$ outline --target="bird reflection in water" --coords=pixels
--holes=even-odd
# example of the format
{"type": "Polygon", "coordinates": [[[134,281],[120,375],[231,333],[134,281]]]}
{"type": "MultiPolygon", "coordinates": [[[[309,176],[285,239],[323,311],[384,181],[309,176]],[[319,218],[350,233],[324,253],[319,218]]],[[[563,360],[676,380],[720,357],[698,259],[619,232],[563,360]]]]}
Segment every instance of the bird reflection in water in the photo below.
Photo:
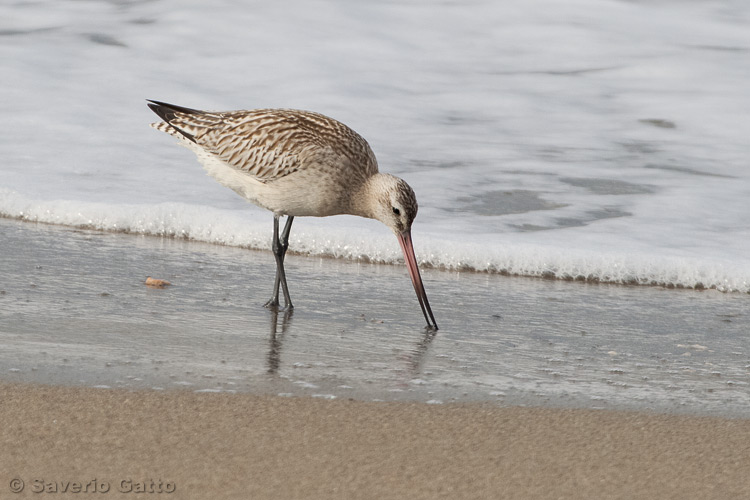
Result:
{"type": "Polygon", "coordinates": [[[268,356],[268,368],[267,372],[270,374],[277,374],[280,364],[281,351],[283,340],[291,320],[294,309],[286,308],[282,311],[282,319],[280,331],[279,330],[278,320],[279,312],[278,308],[270,308],[269,311],[271,315],[270,326],[270,346],[268,356]]]}
{"type": "Polygon", "coordinates": [[[423,336],[408,356],[407,358],[408,366],[408,370],[411,377],[415,378],[421,375],[423,362],[426,354],[431,344],[437,333],[436,330],[429,328],[425,328],[423,336]]]}
{"type": "MultiPolygon", "coordinates": [[[[286,308],[280,311],[278,308],[269,308],[270,320],[269,350],[267,355],[268,365],[267,373],[274,375],[278,373],[281,363],[281,354],[283,341],[292,319],[294,309],[290,309],[286,308]],[[282,316],[281,321],[281,325],[279,327],[279,316],[280,312],[282,316]]],[[[431,328],[424,328],[422,336],[415,346],[405,358],[408,366],[407,370],[412,378],[419,376],[422,371],[422,364],[431,344],[437,333],[437,331],[431,328]]]]}

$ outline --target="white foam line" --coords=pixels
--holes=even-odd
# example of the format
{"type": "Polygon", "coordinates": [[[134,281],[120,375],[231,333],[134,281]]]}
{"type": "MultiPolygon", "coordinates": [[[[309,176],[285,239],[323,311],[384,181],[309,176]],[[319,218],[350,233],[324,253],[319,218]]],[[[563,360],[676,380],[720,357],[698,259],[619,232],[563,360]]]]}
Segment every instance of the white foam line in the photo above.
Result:
{"type": "MultiPolygon", "coordinates": [[[[551,236],[548,244],[521,241],[532,238],[520,233],[490,234],[482,243],[461,241],[461,234],[440,234],[419,233],[415,243],[421,264],[440,269],[498,273],[514,275],[625,284],[652,285],[681,288],[715,289],[724,292],[750,293],[750,265],[744,261],[674,255],[650,255],[647,250],[623,251],[602,246],[595,249],[561,245],[551,236]]],[[[217,244],[264,250],[270,248],[270,218],[261,219],[254,213],[177,203],[165,203],[154,205],[117,205],[63,200],[53,201],[30,201],[17,192],[0,189],[0,215],[23,220],[99,230],[182,238],[217,244]]],[[[343,219],[341,224],[307,224],[296,229],[291,240],[292,250],[302,254],[393,264],[403,262],[395,239],[383,228],[360,227],[358,223],[343,219]]]]}

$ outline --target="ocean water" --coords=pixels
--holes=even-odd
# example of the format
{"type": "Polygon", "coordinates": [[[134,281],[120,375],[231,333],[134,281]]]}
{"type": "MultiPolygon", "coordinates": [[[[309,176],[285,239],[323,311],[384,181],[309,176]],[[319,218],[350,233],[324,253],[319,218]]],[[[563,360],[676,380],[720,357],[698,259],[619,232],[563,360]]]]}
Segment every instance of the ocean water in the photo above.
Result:
{"type": "MultiPolygon", "coordinates": [[[[369,140],[383,170],[405,178],[415,189],[421,207],[413,231],[419,261],[432,267],[585,280],[750,292],[750,168],[750,4],[741,0],[644,2],[608,0],[553,1],[371,2],[324,1],[252,2],[182,0],[116,1],[39,0],[0,3],[0,215],[26,220],[117,231],[183,237],[214,243],[263,249],[270,247],[271,217],[206,176],[191,152],[175,146],[173,139],[147,127],[156,118],[145,105],[146,97],[211,110],[280,107],[315,110],[345,122],[369,140]]],[[[387,229],[375,221],[343,216],[295,222],[290,248],[300,253],[389,262],[401,260],[398,244],[387,229]]]]}

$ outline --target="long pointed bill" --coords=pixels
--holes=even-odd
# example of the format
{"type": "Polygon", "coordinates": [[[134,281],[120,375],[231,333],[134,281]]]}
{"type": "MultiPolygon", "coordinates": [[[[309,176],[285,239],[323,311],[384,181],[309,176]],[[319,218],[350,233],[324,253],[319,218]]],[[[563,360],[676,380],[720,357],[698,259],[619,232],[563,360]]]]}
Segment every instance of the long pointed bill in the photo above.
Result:
{"type": "Polygon", "coordinates": [[[438,329],[435,319],[430,307],[422,281],[419,271],[412,243],[410,231],[407,230],[397,235],[412,282],[423,313],[429,328],[438,329]]]}

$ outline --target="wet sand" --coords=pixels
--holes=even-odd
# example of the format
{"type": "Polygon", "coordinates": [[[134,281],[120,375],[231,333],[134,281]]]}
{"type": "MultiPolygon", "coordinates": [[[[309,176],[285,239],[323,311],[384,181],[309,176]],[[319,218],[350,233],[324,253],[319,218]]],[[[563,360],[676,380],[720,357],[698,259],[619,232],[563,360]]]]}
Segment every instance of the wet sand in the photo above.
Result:
{"type": "Polygon", "coordinates": [[[488,402],[505,406],[542,406],[653,411],[712,416],[750,417],[750,344],[747,337],[750,297],[744,294],[578,283],[426,269],[422,273],[440,328],[436,335],[423,329],[424,322],[405,267],[288,255],[287,271],[296,306],[292,314],[276,314],[261,306],[269,297],[275,265],[271,253],[172,239],[99,232],[0,219],[0,381],[136,389],[178,389],[346,399],[415,402],[488,402]],[[145,286],[146,275],[167,280],[173,285],[162,289],[145,286]]]}
{"type": "MultiPolygon", "coordinates": [[[[750,451],[750,420],[591,410],[512,408],[465,404],[382,403],[238,394],[197,394],[185,391],[136,391],[13,384],[1,384],[0,393],[0,498],[46,498],[34,491],[56,483],[59,491],[68,481],[110,489],[99,498],[132,498],[137,488],[175,492],[134,496],[138,498],[227,499],[433,499],[437,498],[578,499],[642,498],[679,499],[750,498],[747,458],[750,451]],[[10,496],[10,488],[20,486],[14,479],[24,480],[24,493],[10,496]]],[[[54,498],[79,498],[82,494],[57,494],[54,498]]]]}

